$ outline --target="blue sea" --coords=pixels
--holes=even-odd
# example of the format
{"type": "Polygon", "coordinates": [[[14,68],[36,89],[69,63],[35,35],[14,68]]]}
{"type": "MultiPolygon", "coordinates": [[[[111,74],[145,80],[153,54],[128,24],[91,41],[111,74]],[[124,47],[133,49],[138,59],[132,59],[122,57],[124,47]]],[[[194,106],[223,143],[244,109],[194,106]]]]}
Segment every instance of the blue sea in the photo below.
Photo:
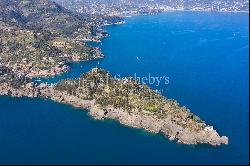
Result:
{"type": "Polygon", "coordinates": [[[249,94],[249,78],[248,74],[249,62],[249,31],[248,13],[182,12],[171,12],[154,15],[134,16],[126,19],[126,24],[103,27],[111,36],[102,40],[99,45],[106,57],[104,59],[70,64],[72,71],[52,78],[40,79],[45,82],[55,82],[64,78],[74,78],[96,66],[106,69],[116,76],[131,76],[151,78],[168,78],[168,83],[162,81],[158,84],[149,80],[144,82],[151,87],[160,91],[167,97],[176,99],[180,104],[185,106],[215,128],[222,135],[229,136],[229,144],[217,147],[206,145],[183,145],[167,139],[160,135],[155,135],[144,131],[123,126],[112,120],[100,121],[92,119],[84,110],[74,108],[69,105],[57,103],[49,100],[37,98],[15,98],[4,96],[0,97],[0,164],[7,164],[141,164],[249,164],[249,94]]]}

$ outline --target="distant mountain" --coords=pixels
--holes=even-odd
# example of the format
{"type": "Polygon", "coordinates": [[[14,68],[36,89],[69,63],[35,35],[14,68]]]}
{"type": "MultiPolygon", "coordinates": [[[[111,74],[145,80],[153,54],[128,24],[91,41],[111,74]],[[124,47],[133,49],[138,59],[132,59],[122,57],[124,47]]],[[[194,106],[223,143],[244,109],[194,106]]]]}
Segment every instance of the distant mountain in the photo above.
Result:
{"type": "Polygon", "coordinates": [[[23,74],[36,75],[53,75],[65,71],[68,67],[64,65],[66,62],[74,60],[87,60],[95,58],[100,58],[100,51],[92,47],[82,44],[79,40],[93,37],[91,33],[97,24],[97,22],[91,16],[72,12],[56,3],[49,0],[0,0],[0,66],[5,66],[23,74]]]}
{"type": "Polygon", "coordinates": [[[26,26],[32,29],[45,29],[50,31],[54,33],[70,35],[77,31],[79,28],[88,26],[87,21],[88,17],[82,14],[81,15],[73,13],[67,9],[61,6],[54,2],[47,0],[0,0],[0,20],[6,21],[10,23],[14,23],[20,25],[26,26]]]}

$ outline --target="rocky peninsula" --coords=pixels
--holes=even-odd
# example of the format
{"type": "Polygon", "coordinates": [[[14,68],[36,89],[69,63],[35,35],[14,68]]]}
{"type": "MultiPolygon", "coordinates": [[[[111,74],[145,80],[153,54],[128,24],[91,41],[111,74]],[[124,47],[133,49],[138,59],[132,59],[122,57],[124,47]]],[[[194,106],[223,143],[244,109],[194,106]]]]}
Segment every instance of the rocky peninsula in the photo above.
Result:
{"type": "Polygon", "coordinates": [[[106,32],[98,28],[103,24],[122,23],[121,17],[108,17],[76,14],[68,10],[49,0],[30,0],[26,1],[4,0],[0,2],[0,12],[0,95],[6,95],[16,97],[38,97],[51,99],[57,102],[64,103],[87,110],[95,119],[113,119],[124,125],[136,128],[142,128],[153,133],[161,133],[171,140],[175,140],[184,144],[208,144],[215,145],[228,144],[228,138],[225,136],[220,136],[214,128],[208,125],[197,116],[192,113],[186,107],[182,106],[174,100],[166,98],[156,91],[144,84],[138,82],[132,78],[115,78],[108,72],[102,69],[95,68],[75,79],[65,79],[53,84],[38,83],[32,80],[33,77],[55,75],[69,70],[67,62],[89,60],[103,57],[100,49],[86,45],[82,41],[86,40],[99,41],[101,38],[109,36],[106,32]]]}
{"type": "Polygon", "coordinates": [[[90,71],[80,76],[79,78],[62,80],[55,84],[37,84],[28,79],[24,76],[17,76],[6,68],[2,68],[0,75],[0,95],[8,95],[18,97],[26,96],[29,97],[39,97],[51,99],[57,102],[69,104],[75,107],[78,107],[88,111],[90,115],[97,119],[113,119],[124,125],[136,128],[142,128],[153,133],[160,133],[167,137],[171,140],[175,140],[180,143],[187,144],[208,144],[215,145],[228,144],[228,138],[225,136],[220,136],[214,128],[208,125],[197,116],[190,112],[190,110],[183,106],[181,106],[175,100],[169,99],[163,96],[158,92],[151,89],[146,85],[138,83],[137,81],[132,78],[115,78],[109,73],[102,69],[94,68],[90,71]],[[15,81],[7,81],[6,74],[1,74],[3,71],[9,75],[13,74],[11,78],[15,78],[15,81]],[[21,84],[16,85],[17,79],[21,84]]]}

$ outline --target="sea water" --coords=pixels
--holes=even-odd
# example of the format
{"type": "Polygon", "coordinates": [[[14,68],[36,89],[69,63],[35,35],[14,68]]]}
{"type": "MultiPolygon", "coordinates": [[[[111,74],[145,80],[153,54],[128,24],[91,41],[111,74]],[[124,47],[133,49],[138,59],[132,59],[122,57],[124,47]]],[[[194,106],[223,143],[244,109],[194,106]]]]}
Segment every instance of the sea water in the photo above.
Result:
{"type": "Polygon", "coordinates": [[[249,118],[248,88],[249,82],[248,72],[249,64],[249,32],[248,13],[182,12],[169,12],[156,15],[146,16],[137,16],[126,18],[126,24],[103,27],[111,36],[102,40],[100,46],[106,57],[104,59],[70,64],[72,70],[56,77],[41,80],[45,82],[56,82],[64,78],[74,78],[96,66],[107,70],[117,77],[130,76],[138,78],[147,78],[144,82],[169,98],[173,98],[211,125],[221,134],[229,137],[229,145],[215,147],[208,145],[198,145],[194,146],[179,144],[174,141],[170,141],[162,136],[151,134],[140,129],[135,129],[123,126],[117,122],[110,120],[102,121],[94,120],[83,110],[74,108],[70,106],[43,99],[0,97],[0,163],[5,164],[21,163],[90,164],[155,164],[246,164],[250,161],[248,157],[249,133],[249,118]],[[161,80],[159,84],[151,80],[161,77],[167,78],[168,81],[161,80]]]}

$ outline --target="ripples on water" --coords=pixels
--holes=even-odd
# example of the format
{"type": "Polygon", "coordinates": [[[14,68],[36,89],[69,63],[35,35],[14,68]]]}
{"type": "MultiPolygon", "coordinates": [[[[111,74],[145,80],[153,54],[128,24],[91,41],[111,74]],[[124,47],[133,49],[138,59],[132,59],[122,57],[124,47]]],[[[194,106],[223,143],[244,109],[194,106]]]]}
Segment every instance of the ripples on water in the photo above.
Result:
{"type": "Polygon", "coordinates": [[[83,111],[64,104],[55,103],[49,100],[21,98],[0,97],[0,163],[73,163],[77,164],[86,163],[106,163],[165,164],[214,164],[239,163],[244,164],[248,163],[248,116],[249,112],[248,99],[248,86],[249,48],[248,19],[249,15],[244,13],[219,13],[173,12],[151,16],[139,16],[126,18],[127,24],[104,27],[112,36],[103,40],[101,47],[106,57],[100,60],[70,64],[72,71],[55,77],[41,80],[48,82],[56,82],[63,78],[74,78],[96,66],[109,70],[113,75],[130,76],[136,74],[141,77],[149,74],[156,76],[170,76],[170,84],[166,86],[150,86],[155,89],[162,90],[164,95],[177,99],[181,104],[185,105],[209,124],[214,125],[220,134],[229,136],[229,146],[213,147],[206,145],[188,146],[169,141],[161,136],[157,136],[135,129],[124,127],[113,121],[95,121],[83,111]]]}

